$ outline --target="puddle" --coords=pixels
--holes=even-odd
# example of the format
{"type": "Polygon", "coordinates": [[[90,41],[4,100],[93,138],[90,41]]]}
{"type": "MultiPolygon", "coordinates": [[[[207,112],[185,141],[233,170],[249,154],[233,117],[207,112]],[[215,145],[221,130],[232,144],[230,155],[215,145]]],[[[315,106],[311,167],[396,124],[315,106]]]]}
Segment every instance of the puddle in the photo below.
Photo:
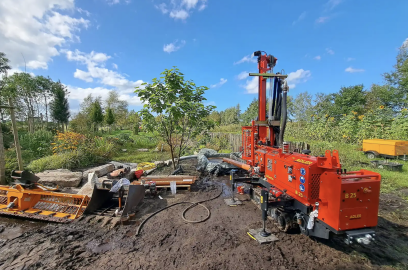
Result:
{"type": "Polygon", "coordinates": [[[36,221],[29,220],[21,218],[14,218],[0,217],[0,240],[7,241],[7,240],[11,240],[20,236],[26,232],[36,230],[47,225],[47,223],[46,222],[36,221]]]}

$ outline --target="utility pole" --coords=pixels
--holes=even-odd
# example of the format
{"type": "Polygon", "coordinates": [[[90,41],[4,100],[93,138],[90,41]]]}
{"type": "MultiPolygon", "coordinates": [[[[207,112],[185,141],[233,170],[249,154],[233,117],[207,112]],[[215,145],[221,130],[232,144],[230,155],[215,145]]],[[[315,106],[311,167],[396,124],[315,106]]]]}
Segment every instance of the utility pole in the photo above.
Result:
{"type": "MultiPolygon", "coordinates": [[[[8,99],[9,106],[6,107],[10,109],[10,113],[12,124],[12,126],[14,138],[14,142],[16,150],[17,158],[18,162],[19,170],[23,170],[23,165],[21,153],[21,148],[19,142],[17,127],[14,111],[14,107],[11,98],[8,99]]],[[[7,106],[2,106],[5,107],[7,106]]]]}

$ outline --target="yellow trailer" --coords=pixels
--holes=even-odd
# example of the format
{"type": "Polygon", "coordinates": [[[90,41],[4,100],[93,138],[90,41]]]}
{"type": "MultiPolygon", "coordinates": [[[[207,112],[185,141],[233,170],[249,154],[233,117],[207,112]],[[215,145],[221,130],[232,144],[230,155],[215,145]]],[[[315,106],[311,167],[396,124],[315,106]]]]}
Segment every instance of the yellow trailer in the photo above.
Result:
{"type": "Polygon", "coordinates": [[[408,158],[408,141],[398,140],[371,139],[363,140],[363,150],[367,157],[371,159],[378,157],[397,158],[401,156],[404,160],[408,158]]]}

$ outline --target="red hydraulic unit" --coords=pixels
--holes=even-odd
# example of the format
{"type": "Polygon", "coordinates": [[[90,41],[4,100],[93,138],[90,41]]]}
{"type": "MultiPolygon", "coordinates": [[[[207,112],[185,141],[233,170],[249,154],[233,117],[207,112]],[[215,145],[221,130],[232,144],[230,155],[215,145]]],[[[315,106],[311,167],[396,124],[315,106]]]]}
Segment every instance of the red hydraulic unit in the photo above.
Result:
{"type": "Polygon", "coordinates": [[[258,100],[259,104],[258,118],[252,121],[252,125],[242,127],[242,158],[240,162],[228,159],[223,160],[241,168],[246,172],[245,177],[237,177],[234,181],[250,184],[252,200],[262,202],[261,194],[265,189],[268,193],[267,213],[271,216],[282,231],[299,228],[301,233],[306,235],[328,239],[333,235],[344,235],[347,243],[353,243],[368,244],[376,238],[374,228],[377,224],[381,175],[377,173],[365,170],[347,172],[341,165],[338,152],[326,150],[325,155],[319,156],[312,156],[310,150],[291,151],[289,143],[284,141],[284,136],[287,119],[287,93],[289,89],[286,79],[287,75],[272,72],[277,60],[274,56],[257,50],[254,54],[258,58],[258,65],[259,73],[250,73],[249,76],[258,76],[259,80],[258,100]],[[269,105],[267,109],[267,80],[270,80],[269,105]]]}

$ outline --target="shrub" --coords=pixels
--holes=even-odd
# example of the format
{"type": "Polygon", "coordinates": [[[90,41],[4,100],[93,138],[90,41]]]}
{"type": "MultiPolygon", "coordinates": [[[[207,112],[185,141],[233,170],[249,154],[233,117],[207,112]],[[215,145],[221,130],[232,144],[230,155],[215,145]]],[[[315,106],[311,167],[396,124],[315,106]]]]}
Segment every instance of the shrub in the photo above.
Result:
{"type": "Polygon", "coordinates": [[[51,149],[50,144],[53,140],[54,136],[52,132],[51,131],[43,130],[39,130],[32,133],[28,133],[22,134],[19,136],[21,148],[25,150],[29,150],[30,151],[37,157],[42,157],[51,154],[51,149]]]}

